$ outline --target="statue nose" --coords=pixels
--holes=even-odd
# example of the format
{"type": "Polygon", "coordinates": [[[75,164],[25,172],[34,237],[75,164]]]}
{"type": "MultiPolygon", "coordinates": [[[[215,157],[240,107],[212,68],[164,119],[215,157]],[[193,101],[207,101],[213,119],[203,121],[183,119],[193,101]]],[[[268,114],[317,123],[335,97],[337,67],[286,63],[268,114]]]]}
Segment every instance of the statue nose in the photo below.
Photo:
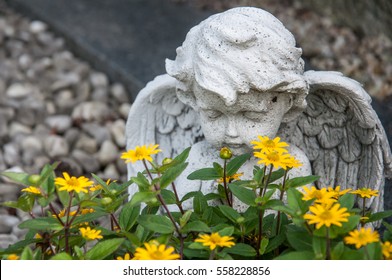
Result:
{"type": "Polygon", "coordinates": [[[232,137],[237,137],[238,135],[238,133],[235,118],[231,117],[229,117],[227,122],[226,135],[232,137]]]}

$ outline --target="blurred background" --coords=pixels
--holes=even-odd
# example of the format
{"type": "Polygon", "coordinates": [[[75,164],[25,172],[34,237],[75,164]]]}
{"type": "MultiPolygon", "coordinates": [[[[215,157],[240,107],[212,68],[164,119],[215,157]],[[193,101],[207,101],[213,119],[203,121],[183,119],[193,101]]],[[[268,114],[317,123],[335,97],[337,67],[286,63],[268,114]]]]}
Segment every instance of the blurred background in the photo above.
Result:
{"type": "MultiPolygon", "coordinates": [[[[378,114],[392,143],[392,24],[392,2],[388,0],[331,0],[327,1],[305,0],[111,0],[0,0],[0,171],[9,170],[37,173],[47,162],[62,161],[57,172],[66,171],[76,176],[94,173],[106,179],[126,180],[126,167],[119,155],[125,150],[125,123],[132,102],[141,88],[156,76],[165,72],[164,63],[165,58],[174,59],[176,48],[181,45],[189,29],[210,15],[237,6],[256,6],[271,12],[292,32],[303,51],[307,69],[328,70],[338,71],[360,82],[373,99],[373,106],[378,114]]],[[[23,214],[8,208],[0,207],[0,247],[7,246],[25,233],[16,227],[20,221],[26,218],[23,214]]],[[[21,188],[0,177],[0,202],[18,199],[21,188]]],[[[392,209],[392,183],[387,181],[385,200],[385,208],[392,209]]]]}

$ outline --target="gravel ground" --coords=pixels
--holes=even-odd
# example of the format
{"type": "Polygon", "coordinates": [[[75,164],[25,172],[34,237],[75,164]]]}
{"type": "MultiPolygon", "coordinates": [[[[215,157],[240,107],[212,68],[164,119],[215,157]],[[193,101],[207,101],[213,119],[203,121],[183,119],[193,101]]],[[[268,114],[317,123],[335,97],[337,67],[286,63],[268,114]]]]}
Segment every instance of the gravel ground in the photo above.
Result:
{"type": "MultiPolygon", "coordinates": [[[[130,108],[129,96],[122,84],[111,82],[105,74],[96,71],[84,61],[76,57],[65,47],[64,40],[51,32],[45,22],[31,21],[7,9],[0,0],[0,171],[11,170],[37,173],[47,162],[62,161],[59,171],[65,170],[77,176],[95,173],[105,178],[115,178],[122,181],[126,179],[126,165],[118,158],[125,147],[124,131],[126,118],[130,108]]],[[[380,100],[392,95],[392,41],[382,36],[372,37],[360,36],[347,28],[334,25],[331,20],[302,7],[298,1],[254,1],[224,0],[214,1],[198,0],[191,3],[199,8],[217,11],[240,5],[249,5],[262,7],[277,16],[295,36],[312,66],[319,69],[339,71],[361,82],[370,94],[380,100]],[[295,2],[287,8],[287,4],[295,2]]],[[[17,228],[18,223],[27,218],[23,213],[0,206],[0,247],[5,247],[23,237],[25,232],[17,228]]],[[[0,201],[16,200],[22,188],[11,183],[4,178],[0,178],[0,201]]],[[[187,2],[191,0],[171,0],[177,2],[187,2]]]]}
{"type": "MultiPolygon", "coordinates": [[[[126,181],[126,166],[119,156],[125,148],[125,123],[131,104],[124,86],[118,83],[111,83],[106,75],[93,69],[85,62],[77,58],[65,47],[64,40],[51,32],[45,23],[38,21],[31,21],[9,10],[4,6],[0,6],[0,171],[9,170],[37,173],[47,162],[62,161],[58,171],[67,171],[74,176],[97,174],[104,178],[114,178],[121,181],[126,181]]],[[[16,228],[20,221],[29,218],[18,211],[0,207],[0,247],[4,247],[23,236],[24,232],[16,228]]],[[[18,199],[21,187],[11,183],[4,178],[0,178],[0,202],[18,199]]]]}

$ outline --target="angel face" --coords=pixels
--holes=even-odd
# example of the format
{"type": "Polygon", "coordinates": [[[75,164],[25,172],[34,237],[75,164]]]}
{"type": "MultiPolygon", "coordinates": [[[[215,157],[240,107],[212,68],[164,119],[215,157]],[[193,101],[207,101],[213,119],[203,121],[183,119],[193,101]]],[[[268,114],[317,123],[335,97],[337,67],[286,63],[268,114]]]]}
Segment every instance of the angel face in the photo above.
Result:
{"type": "Polygon", "coordinates": [[[195,87],[194,92],[196,99],[196,109],[200,115],[201,123],[204,135],[209,143],[218,148],[225,146],[229,147],[235,155],[251,152],[252,148],[250,142],[256,139],[258,135],[275,137],[284,116],[291,106],[291,94],[271,92],[260,92],[252,90],[246,94],[238,94],[237,101],[232,105],[228,106],[220,96],[204,89],[200,87],[195,87]]]}

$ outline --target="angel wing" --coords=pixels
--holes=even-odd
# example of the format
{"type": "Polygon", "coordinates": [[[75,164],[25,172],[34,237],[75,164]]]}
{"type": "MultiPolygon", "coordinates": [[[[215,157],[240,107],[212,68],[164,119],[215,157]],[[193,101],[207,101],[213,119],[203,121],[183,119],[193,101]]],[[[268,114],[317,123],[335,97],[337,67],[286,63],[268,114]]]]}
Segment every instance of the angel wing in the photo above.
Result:
{"type": "MultiPolygon", "coordinates": [[[[172,157],[179,154],[186,148],[199,141],[204,139],[196,112],[190,107],[181,102],[176,95],[176,80],[168,75],[164,74],[156,77],[153,81],[149,82],[139,93],[130,110],[126,126],[127,149],[134,149],[136,146],[154,144],[159,144],[162,152],[157,155],[158,162],[167,157],[172,157]]],[[[128,164],[128,176],[136,175],[139,171],[143,170],[143,165],[137,164],[128,164]]]]}
{"type": "Polygon", "coordinates": [[[379,197],[367,199],[366,207],[376,211],[383,211],[383,200],[384,180],[385,176],[392,177],[392,161],[391,150],[384,130],[377,115],[370,105],[371,99],[358,82],[348,78],[337,72],[323,71],[307,71],[304,75],[310,87],[310,92],[306,99],[308,106],[300,117],[287,125],[292,128],[288,141],[302,149],[308,157],[311,163],[313,173],[322,177],[317,182],[317,187],[335,186],[339,185],[343,188],[349,188],[356,189],[365,187],[374,189],[379,191],[379,197]]]}

